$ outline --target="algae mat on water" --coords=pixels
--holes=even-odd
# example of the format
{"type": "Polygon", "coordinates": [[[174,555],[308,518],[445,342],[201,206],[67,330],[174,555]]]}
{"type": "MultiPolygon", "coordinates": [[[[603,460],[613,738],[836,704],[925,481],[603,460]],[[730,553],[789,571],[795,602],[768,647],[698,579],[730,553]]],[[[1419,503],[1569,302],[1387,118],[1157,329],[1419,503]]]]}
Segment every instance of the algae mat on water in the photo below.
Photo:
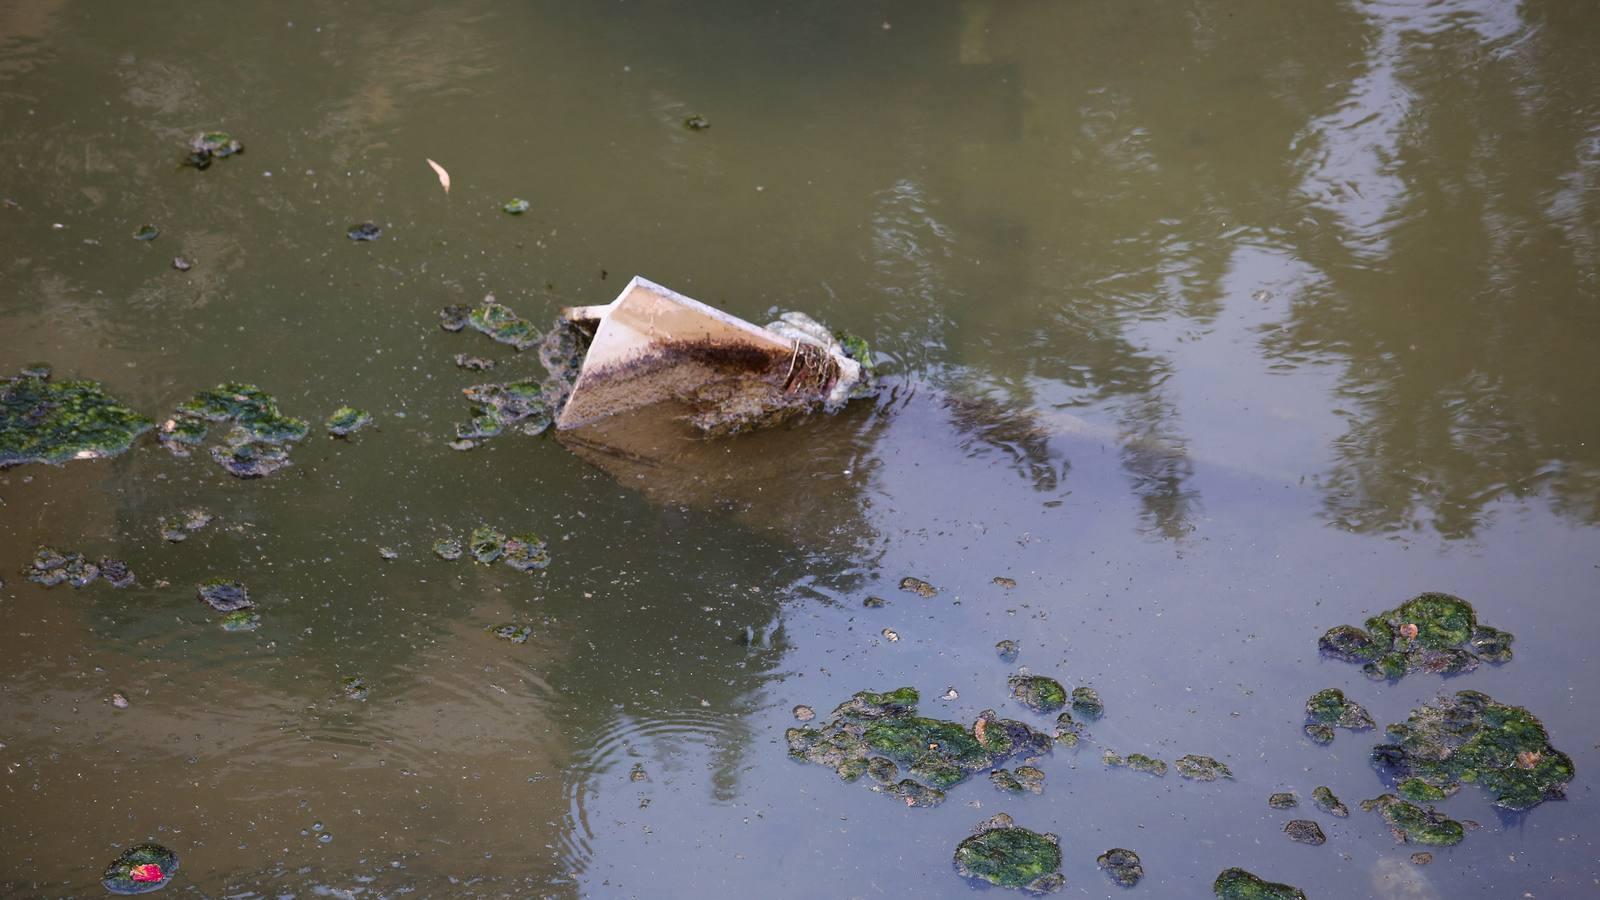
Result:
{"type": "Polygon", "coordinates": [[[153,427],[155,422],[126,407],[107,395],[97,382],[85,380],[51,381],[48,366],[32,366],[19,375],[0,382],[0,469],[32,462],[59,464],[70,460],[108,457],[126,451],[138,436],[153,427]]]}

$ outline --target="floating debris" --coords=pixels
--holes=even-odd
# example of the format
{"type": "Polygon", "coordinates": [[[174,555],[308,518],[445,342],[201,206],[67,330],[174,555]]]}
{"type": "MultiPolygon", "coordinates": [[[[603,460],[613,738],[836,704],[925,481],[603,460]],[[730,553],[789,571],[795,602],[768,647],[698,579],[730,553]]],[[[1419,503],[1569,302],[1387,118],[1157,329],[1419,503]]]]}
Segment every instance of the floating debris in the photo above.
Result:
{"type": "Polygon", "coordinates": [[[203,528],[212,521],[213,517],[203,509],[195,508],[183,512],[181,516],[163,516],[158,521],[158,528],[163,539],[173,543],[183,542],[190,534],[203,528]]]}
{"type": "Polygon", "coordinates": [[[439,313],[440,321],[440,327],[447,332],[458,332],[464,329],[470,320],[472,308],[462,305],[452,305],[442,308],[439,313]]]}
{"type": "Polygon", "coordinates": [[[1065,882],[1059,871],[1062,860],[1058,837],[1053,834],[1043,834],[1018,826],[1009,814],[1001,813],[978,824],[971,835],[959,843],[955,851],[954,860],[958,872],[965,877],[1005,887],[1018,888],[1032,894],[1045,894],[1059,889],[1065,882]]]}
{"type": "Polygon", "coordinates": [[[921,579],[909,576],[902,579],[899,583],[900,590],[916,594],[925,598],[930,598],[938,595],[938,590],[930,583],[921,579]]]}
{"type": "Polygon", "coordinates": [[[508,537],[503,544],[502,562],[518,571],[527,572],[546,569],[550,562],[550,558],[545,541],[537,535],[529,533],[508,537]]]}
{"type": "Polygon", "coordinates": [[[197,585],[197,592],[200,600],[220,612],[231,612],[253,607],[254,603],[249,599],[248,590],[242,583],[224,578],[214,578],[197,585]]]}
{"type": "Polygon", "coordinates": [[[345,697],[358,701],[365,701],[368,697],[370,692],[367,684],[361,676],[351,676],[344,679],[341,684],[341,690],[345,697]]]}
{"type": "Polygon", "coordinates": [[[1104,712],[1103,704],[1098,694],[1093,688],[1086,686],[1081,686],[1072,690],[1071,697],[1072,709],[1080,716],[1089,720],[1097,720],[1103,716],[1104,712]]]}
{"type": "Polygon", "coordinates": [[[527,200],[520,198],[514,198],[501,206],[502,211],[511,215],[521,215],[529,211],[531,205],[527,200]]]}
{"type": "Polygon", "coordinates": [[[1213,891],[1218,900],[1307,900],[1304,892],[1287,884],[1268,882],[1241,868],[1230,868],[1221,872],[1213,884],[1213,891]]]}
{"type": "Polygon", "coordinates": [[[152,843],[142,843],[128,849],[107,866],[102,875],[102,885],[110,893],[120,895],[132,895],[152,892],[165,887],[179,868],[178,856],[168,848],[152,843]]]}
{"type": "MultiPolygon", "coordinates": [[[[941,790],[927,786],[906,778],[889,788],[887,792],[901,799],[909,808],[931,808],[942,804],[946,798],[946,794],[941,790]]],[[[853,762],[841,767],[840,775],[848,781],[855,779],[846,772],[855,770],[859,763],[853,762]]]]}
{"type": "MultiPolygon", "coordinates": [[[[790,728],[785,735],[791,757],[830,767],[848,781],[874,769],[872,760],[882,758],[891,763],[906,766],[911,777],[941,791],[967,779],[973,773],[993,766],[1012,756],[1045,753],[1052,747],[1050,738],[1017,721],[1000,719],[992,709],[983,711],[970,729],[960,723],[927,718],[915,715],[919,694],[910,687],[884,693],[859,692],[836,709],[831,720],[821,728],[790,728]]],[[[906,799],[905,782],[915,783],[908,779],[890,791],[906,799]]],[[[875,779],[887,783],[889,774],[875,779]]]]}
{"type": "Polygon", "coordinates": [[[381,235],[384,229],[371,222],[365,222],[353,225],[347,229],[347,237],[353,241],[376,241],[381,235]]]}
{"type": "Polygon", "coordinates": [[[135,231],[132,236],[134,240],[144,242],[152,241],[159,236],[160,230],[156,225],[150,224],[145,224],[135,231]]]}
{"type": "Polygon", "coordinates": [[[1269,795],[1268,802],[1269,807],[1280,810],[1288,809],[1297,807],[1299,804],[1298,796],[1292,792],[1280,792],[1269,795]]]}
{"type": "Polygon", "coordinates": [[[175,256],[172,261],[172,268],[181,272],[188,272],[193,266],[193,261],[181,256],[175,256]]]}
{"type": "Polygon", "coordinates": [[[1018,794],[1026,792],[1036,794],[1042,793],[1045,779],[1045,773],[1036,767],[1030,766],[1019,766],[1014,771],[1002,768],[991,771],[989,778],[994,786],[1004,792],[1018,794]]]}
{"type": "MultiPolygon", "coordinates": [[[[511,346],[520,351],[528,349],[539,344],[543,338],[532,323],[516,314],[508,307],[497,302],[493,294],[488,294],[480,304],[469,311],[466,318],[466,323],[497,341],[511,346]]],[[[461,330],[447,326],[455,320],[441,320],[448,330],[461,330]]]]}
{"type": "Polygon", "coordinates": [[[636,763],[630,768],[629,778],[630,782],[637,783],[648,781],[648,775],[642,763],[636,763]]]}
{"type": "Polygon", "coordinates": [[[1320,827],[1315,821],[1300,819],[1288,821],[1284,827],[1284,833],[1293,841],[1316,846],[1326,843],[1326,838],[1320,827]]]}
{"type": "Polygon", "coordinates": [[[1116,768],[1124,767],[1154,775],[1160,777],[1165,775],[1168,767],[1164,761],[1139,753],[1134,753],[1124,757],[1107,748],[1102,754],[1103,763],[1108,767],[1116,768]]]}
{"type": "Polygon", "coordinates": [[[1083,731],[1083,725],[1074,721],[1070,712],[1063,711],[1058,715],[1053,736],[1056,742],[1064,746],[1075,747],[1080,741],[1083,731]]]}
{"type": "Polygon", "coordinates": [[[494,360],[480,357],[471,356],[465,353],[455,354],[454,361],[458,367],[472,371],[481,371],[493,369],[496,364],[494,360]]]}
{"type": "Polygon", "coordinates": [[[486,630],[494,636],[501,639],[506,640],[514,644],[524,644],[532,634],[532,626],[508,623],[490,627],[486,630]]]}
{"type": "Polygon", "coordinates": [[[998,642],[995,646],[996,653],[1002,661],[1008,663],[1014,662],[1018,657],[1020,653],[1020,646],[1016,640],[1005,639],[998,642]]]}
{"type": "Polygon", "coordinates": [[[469,546],[472,557],[480,564],[490,565],[502,556],[506,540],[506,534],[486,524],[475,528],[470,535],[469,546]]]}
{"type": "Polygon", "coordinates": [[[1140,858],[1134,851],[1122,848],[1113,848],[1100,855],[1097,859],[1097,864],[1118,885],[1124,887],[1133,887],[1142,879],[1144,872],[1140,858]]]}
{"type": "Polygon", "coordinates": [[[135,576],[128,564],[123,560],[111,558],[101,558],[98,563],[99,572],[101,577],[114,588],[125,588],[130,586],[136,581],[135,576]]]}
{"type": "Polygon", "coordinates": [[[1013,589],[1017,586],[1017,582],[1013,578],[1002,576],[997,576],[992,579],[993,584],[1008,590],[1013,589]]]}
{"type": "Polygon", "coordinates": [[[1366,730],[1375,727],[1374,719],[1361,705],[1347,698],[1341,690],[1334,688],[1320,690],[1306,701],[1307,722],[1303,730],[1315,743],[1326,745],[1332,741],[1334,734],[1332,728],[1336,726],[1353,730],[1366,730]]]}
{"type": "Polygon", "coordinates": [[[1025,674],[1019,674],[1009,677],[1008,682],[1012,698],[1032,711],[1040,713],[1051,713],[1061,710],[1067,703],[1067,694],[1062,685],[1054,679],[1044,676],[1025,674]]]}
{"type": "Polygon", "coordinates": [[[226,632],[247,632],[255,630],[260,626],[261,616],[249,610],[239,610],[226,614],[218,623],[220,628],[226,632]]]}
{"type": "Polygon", "coordinates": [[[0,469],[32,462],[59,464],[72,460],[110,457],[126,451],[139,435],[153,428],[154,422],[115,401],[103,391],[99,383],[86,380],[51,382],[49,366],[41,364],[24,369],[17,377],[0,379],[0,469]]]}
{"type": "Polygon", "coordinates": [[[883,598],[875,596],[869,596],[863,599],[863,607],[871,609],[883,608],[887,604],[883,598]]]}
{"type": "Polygon", "coordinates": [[[1329,630],[1318,642],[1324,655],[1344,661],[1363,663],[1363,672],[1373,679],[1396,680],[1409,673],[1421,671],[1450,675],[1471,671],[1482,661],[1500,664],[1512,659],[1512,634],[1478,624],[1473,607],[1466,600],[1444,593],[1423,593],[1392,610],[1368,618],[1363,629],[1344,624],[1329,630]]]}
{"type": "Polygon", "coordinates": [[[1414,865],[1423,866],[1430,864],[1433,860],[1433,853],[1424,851],[1418,851],[1410,855],[1410,860],[1414,865]]]}
{"type": "Polygon", "coordinates": [[[126,709],[130,707],[130,702],[124,693],[119,691],[111,693],[110,702],[115,709],[126,709]]]}
{"type": "Polygon", "coordinates": [[[1461,823],[1446,817],[1430,806],[1425,808],[1386,793],[1370,800],[1362,801],[1360,805],[1364,811],[1380,811],[1398,841],[1440,846],[1453,846],[1464,838],[1465,829],[1461,823]]]}
{"type": "Polygon", "coordinates": [[[1319,786],[1313,790],[1312,795],[1313,799],[1319,808],[1333,816],[1341,818],[1349,817],[1349,808],[1326,786],[1319,786]]]}
{"type": "Polygon", "coordinates": [[[243,152],[243,145],[228,133],[217,131],[198,134],[190,141],[190,153],[183,163],[199,170],[205,170],[210,166],[213,160],[227,158],[243,152]]]}
{"type": "Polygon", "coordinates": [[[795,719],[801,722],[808,722],[815,718],[815,712],[813,708],[804,704],[793,707],[792,713],[795,719]]]}
{"type": "Polygon", "coordinates": [[[1233,779],[1232,772],[1227,765],[1209,756],[1191,754],[1180,757],[1174,761],[1174,766],[1180,775],[1186,779],[1209,782],[1220,778],[1233,779]]]}
{"type": "Polygon", "coordinates": [[[304,420],[284,415],[279,411],[275,398],[252,384],[230,382],[221,384],[214,389],[197,393],[193,398],[178,405],[174,417],[163,423],[159,436],[162,444],[179,457],[185,457],[205,440],[209,423],[234,423],[219,446],[211,447],[211,455],[225,470],[241,478],[259,478],[290,464],[284,445],[302,440],[309,431],[309,424],[304,420]]]}
{"type": "Polygon", "coordinates": [[[1496,805],[1511,810],[1527,810],[1548,799],[1564,798],[1566,784],[1575,776],[1571,758],[1553,747],[1541,722],[1524,708],[1499,703],[1481,692],[1463,691],[1412,711],[1406,722],[1389,726],[1386,733],[1394,743],[1379,745],[1372,750],[1372,760],[1378,768],[1402,784],[1411,779],[1449,794],[1465,781],[1482,785],[1496,805]]]}
{"type": "Polygon", "coordinates": [[[940,699],[946,702],[952,702],[959,699],[959,694],[955,688],[952,686],[947,688],[947,691],[942,695],[940,699]]]}
{"type": "Polygon", "coordinates": [[[500,384],[480,384],[463,389],[463,394],[475,404],[469,421],[455,425],[455,445],[462,444],[458,449],[468,449],[515,426],[522,433],[535,437],[547,430],[552,422],[550,407],[546,401],[543,386],[530,379],[500,384]]]}
{"type": "Polygon", "coordinates": [[[886,627],[881,632],[881,633],[885,640],[892,643],[900,640],[899,633],[886,627]]]}
{"type": "Polygon", "coordinates": [[[457,560],[463,555],[464,549],[462,544],[459,540],[452,538],[444,538],[434,542],[432,549],[435,555],[444,560],[449,561],[457,560]]]}
{"type": "Polygon", "coordinates": [[[696,114],[688,117],[684,120],[684,127],[689,130],[694,131],[700,131],[708,129],[710,125],[709,121],[704,116],[696,114]]]}
{"type": "Polygon", "coordinates": [[[337,438],[343,438],[373,423],[373,417],[368,413],[362,410],[348,406],[341,406],[326,421],[325,426],[329,434],[337,438]]]}
{"type": "Polygon", "coordinates": [[[391,561],[399,558],[399,552],[389,547],[385,547],[379,546],[378,551],[380,558],[391,561]]]}

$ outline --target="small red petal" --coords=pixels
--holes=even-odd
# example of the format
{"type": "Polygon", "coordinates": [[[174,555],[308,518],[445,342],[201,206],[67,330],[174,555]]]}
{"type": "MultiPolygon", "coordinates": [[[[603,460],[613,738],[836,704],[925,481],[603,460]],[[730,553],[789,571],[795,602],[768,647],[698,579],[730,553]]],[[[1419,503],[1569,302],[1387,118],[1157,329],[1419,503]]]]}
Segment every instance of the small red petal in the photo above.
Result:
{"type": "Polygon", "coordinates": [[[156,882],[162,880],[164,876],[159,866],[152,864],[145,864],[132,867],[129,873],[130,879],[135,882],[156,882]]]}

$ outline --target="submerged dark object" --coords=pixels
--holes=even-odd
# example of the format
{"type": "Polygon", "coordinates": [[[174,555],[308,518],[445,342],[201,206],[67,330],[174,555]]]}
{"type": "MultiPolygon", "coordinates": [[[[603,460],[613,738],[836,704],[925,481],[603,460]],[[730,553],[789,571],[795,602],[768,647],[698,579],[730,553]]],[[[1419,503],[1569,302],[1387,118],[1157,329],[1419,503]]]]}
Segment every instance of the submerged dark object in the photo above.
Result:
{"type": "Polygon", "coordinates": [[[242,583],[224,578],[213,578],[197,586],[197,592],[200,600],[206,603],[219,612],[231,612],[250,608],[255,605],[249,598],[248,590],[242,583]]]}
{"type": "Polygon", "coordinates": [[[960,875],[1000,886],[1021,889],[1029,893],[1043,894],[1058,890],[1065,882],[1060,872],[1061,854],[1058,837],[1053,834],[1043,834],[1018,826],[1008,814],[1001,813],[976,825],[972,835],[962,841],[955,850],[954,863],[960,875]]]}
{"type": "Polygon", "coordinates": [[[1294,808],[1300,804],[1297,795],[1292,792],[1278,792],[1269,796],[1268,801],[1269,807],[1280,810],[1294,808]]]}
{"type": "Polygon", "coordinates": [[[1448,594],[1432,592],[1418,595],[1395,609],[1368,618],[1364,629],[1344,624],[1331,629],[1318,642],[1323,655],[1348,662],[1360,662],[1369,678],[1394,680],[1419,671],[1450,675],[1471,671],[1482,661],[1501,663],[1511,660],[1513,635],[1478,623],[1475,611],[1469,602],[1448,594]]]}
{"type": "Polygon", "coordinates": [[[0,379],[0,469],[31,462],[59,464],[72,460],[109,457],[126,451],[138,436],[153,427],[154,422],[115,401],[95,382],[86,380],[50,381],[47,368],[33,368],[16,377],[0,379]]]}
{"type": "Polygon", "coordinates": [[[353,241],[376,241],[381,235],[384,229],[370,221],[349,226],[347,230],[347,237],[353,241]]]}
{"type": "Polygon", "coordinates": [[[1284,832],[1291,840],[1315,846],[1321,845],[1326,842],[1326,837],[1318,824],[1311,820],[1298,819],[1289,821],[1284,827],[1284,832]]]}
{"type": "Polygon", "coordinates": [[[102,885],[109,893],[121,895],[143,894],[164,888],[179,869],[178,856],[168,848],[152,843],[142,843],[126,850],[108,865],[102,875],[102,885]]]}
{"type": "Polygon", "coordinates": [[[1241,868],[1230,868],[1221,872],[1213,884],[1214,895],[1221,900],[1307,900],[1306,895],[1299,889],[1286,884],[1269,882],[1241,868]]]}
{"type": "Polygon", "coordinates": [[[1133,887],[1142,879],[1144,872],[1140,858],[1134,851],[1122,848],[1113,848],[1098,856],[1096,863],[1117,884],[1124,887],[1133,887]]]}
{"type": "Polygon", "coordinates": [[[1424,807],[1401,799],[1392,794],[1384,794],[1361,803],[1362,810],[1381,812],[1397,841],[1437,846],[1453,846],[1464,838],[1465,828],[1461,823],[1446,817],[1430,806],[1424,807]]]}
{"type": "Polygon", "coordinates": [[[198,134],[190,141],[190,153],[185,160],[185,164],[200,170],[208,168],[214,159],[228,158],[242,152],[244,148],[241,143],[226,132],[215,131],[198,134]]]}
{"type": "Polygon", "coordinates": [[[1541,722],[1524,708],[1502,704],[1478,691],[1463,691],[1412,711],[1406,722],[1388,726],[1387,733],[1393,743],[1375,746],[1371,758],[1378,768],[1404,786],[1408,794],[1427,798],[1426,785],[1448,795],[1465,782],[1481,784],[1496,805],[1511,810],[1527,810],[1548,799],[1564,799],[1566,785],[1575,775],[1571,758],[1553,747],[1541,722]]]}

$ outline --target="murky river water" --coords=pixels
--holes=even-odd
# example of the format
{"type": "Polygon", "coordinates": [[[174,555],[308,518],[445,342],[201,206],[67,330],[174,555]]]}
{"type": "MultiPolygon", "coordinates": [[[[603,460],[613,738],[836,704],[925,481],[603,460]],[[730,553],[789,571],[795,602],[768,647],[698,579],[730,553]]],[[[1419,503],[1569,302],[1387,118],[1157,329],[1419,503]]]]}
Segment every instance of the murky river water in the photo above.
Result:
{"type": "Polygon", "coordinates": [[[150,838],[178,850],[184,866],[168,892],[217,896],[963,897],[949,854],[974,823],[1000,810],[1062,839],[1067,897],[1120,897],[1094,861],[1112,845],[1137,849],[1148,873],[1137,896],[1203,898],[1221,868],[1239,865],[1322,898],[1588,897],[1600,894],[1594,771],[1599,771],[1600,365],[1600,15],[1573,2],[1121,2],[140,4],[4,0],[0,24],[0,370],[43,359],[154,416],[221,380],[253,381],[314,422],[344,402],[373,410],[379,427],[346,444],[314,433],[279,474],[248,482],[144,440],[120,458],[0,473],[0,855],[0,894],[91,895],[118,848],[150,838]],[[465,454],[445,445],[465,410],[457,352],[497,357],[496,379],[537,372],[534,356],[437,328],[436,309],[489,293],[540,323],[565,304],[606,302],[636,272],[754,320],[793,307],[872,338],[889,375],[885,393],[836,417],[714,446],[690,475],[595,468],[549,437],[504,436],[465,454]],[[1300,732],[1306,695],[1341,686],[1385,724],[1444,690],[1474,689],[1531,708],[1578,767],[1568,800],[1502,816],[1471,786],[1440,808],[1484,826],[1422,868],[1372,812],[1335,820],[1309,810],[1310,789],[1326,783],[1351,805],[1386,789],[1367,759],[1375,732],[1316,747],[1300,732]],[[1018,665],[1098,689],[1109,710],[1082,747],[1044,756],[1045,793],[1011,799],[978,775],[936,809],[910,809],[785,755],[794,704],[828,710],[858,688],[919,687],[930,714],[967,721],[990,706],[1020,716],[1004,682],[1018,665]],[[1517,637],[1515,661],[1447,680],[1426,673],[1383,684],[1317,654],[1317,636],[1429,589],[1454,592],[1517,637]],[[554,564],[534,577],[432,558],[433,538],[484,521],[549,536],[554,564]],[[128,559],[139,586],[41,589],[18,574],[40,543],[128,559]],[[1102,749],[1223,758],[1237,778],[1209,784],[1103,768],[1102,749]],[[216,574],[244,579],[264,619],[255,633],[224,634],[191,586],[216,574]],[[178,166],[191,134],[220,127],[247,147],[203,172],[178,166]],[[1267,794],[1296,790],[1329,843],[1291,844],[1267,794]],[[219,520],[180,545],[161,540],[157,519],[199,505],[219,520]],[[484,635],[503,620],[534,626],[520,647],[484,635]],[[346,227],[369,219],[385,229],[375,243],[347,241],[346,227]],[[931,600],[895,589],[910,574],[940,588],[931,600]],[[339,689],[353,675],[371,688],[359,703],[339,689]],[[1007,637],[1023,645],[1016,665],[993,651],[1007,637]],[[424,159],[452,173],[447,196],[424,159]]]}

